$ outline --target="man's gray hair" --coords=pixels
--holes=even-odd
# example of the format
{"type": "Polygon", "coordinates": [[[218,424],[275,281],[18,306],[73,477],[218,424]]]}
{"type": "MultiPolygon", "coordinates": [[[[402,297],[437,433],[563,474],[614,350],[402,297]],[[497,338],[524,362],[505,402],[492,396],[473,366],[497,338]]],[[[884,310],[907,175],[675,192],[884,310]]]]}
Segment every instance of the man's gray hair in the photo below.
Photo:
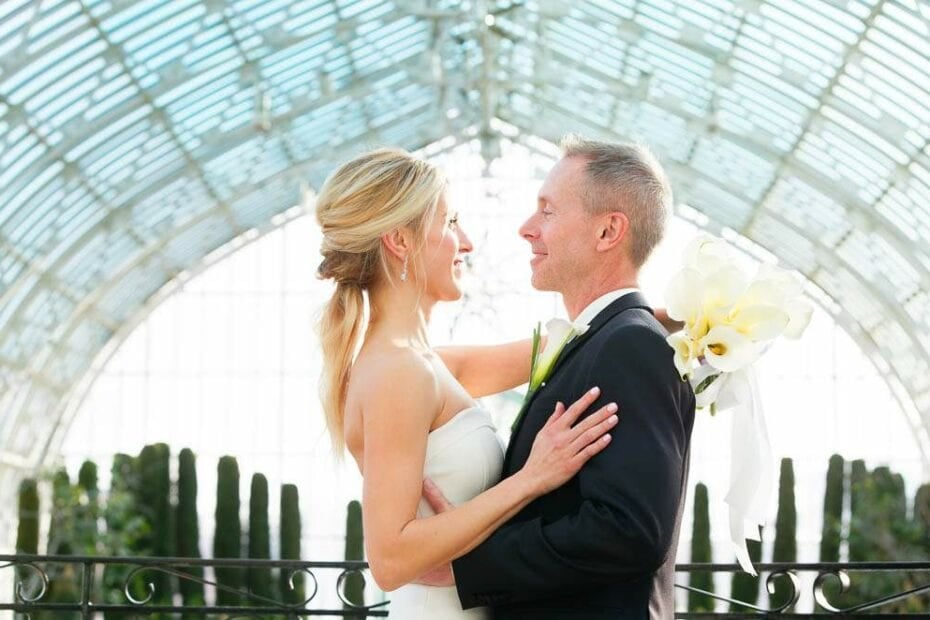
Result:
{"type": "Polygon", "coordinates": [[[630,222],[631,258],[636,267],[641,266],[662,239],[672,203],[672,190],[662,166],[646,145],[631,143],[614,143],[592,140],[570,133],[563,138],[560,144],[564,157],[579,157],[587,160],[582,191],[582,201],[588,212],[594,214],[618,211],[626,215],[630,222]]]}

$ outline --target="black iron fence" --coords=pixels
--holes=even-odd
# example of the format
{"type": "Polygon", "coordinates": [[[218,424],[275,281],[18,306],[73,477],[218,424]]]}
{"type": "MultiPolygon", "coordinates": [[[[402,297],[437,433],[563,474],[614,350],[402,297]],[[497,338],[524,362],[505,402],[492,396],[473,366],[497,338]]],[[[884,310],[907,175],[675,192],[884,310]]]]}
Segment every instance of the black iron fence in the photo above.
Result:
{"type": "MultiPolygon", "coordinates": [[[[214,616],[228,618],[295,618],[301,616],[364,618],[386,617],[389,609],[389,595],[383,595],[369,579],[364,605],[347,597],[346,584],[351,579],[364,579],[367,567],[365,562],[328,562],[166,558],[0,555],[0,568],[12,571],[11,588],[6,596],[0,595],[0,610],[9,610],[34,617],[133,617],[214,616]],[[216,580],[215,573],[234,570],[277,570],[291,602],[256,594],[243,587],[230,587],[216,580]],[[166,584],[173,580],[201,586],[204,594],[203,602],[184,603],[180,594],[159,593],[155,583],[166,584]]],[[[676,566],[680,590],[707,595],[714,611],[677,611],[676,618],[817,618],[830,617],[883,618],[895,616],[930,617],[930,562],[866,562],[860,563],[757,564],[765,591],[783,598],[770,605],[741,601],[689,586],[690,576],[699,573],[733,573],[740,570],[736,564],[683,564],[676,566]],[[890,582],[911,585],[867,600],[856,594],[857,584],[879,575],[908,577],[890,582]],[[794,609],[808,588],[814,611],[802,613],[794,609]],[[858,600],[854,605],[842,601],[858,600]]]]}

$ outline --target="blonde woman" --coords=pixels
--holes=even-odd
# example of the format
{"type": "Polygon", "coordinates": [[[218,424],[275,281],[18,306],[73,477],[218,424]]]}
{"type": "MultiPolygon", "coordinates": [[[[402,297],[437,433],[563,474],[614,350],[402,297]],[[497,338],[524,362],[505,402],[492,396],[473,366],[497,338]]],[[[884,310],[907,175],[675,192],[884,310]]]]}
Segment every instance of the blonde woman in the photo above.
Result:
{"type": "Polygon", "coordinates": [[[530,343],[525,341],[491,347],[432,348],[427,337],[430,314],[437,303],[461,298],[460,276],[464,257],[473,247],[445,198],[445,180],[437,168],[400,150],[378,150],[360,156],[335,170],[321,190],[315,211],[324,236],[319,277],[336,281],[336,287],[319,324],[324,356],[322,394],[328,428],[338,453],[347,448],[363,474],[363,515],[368,559],[374,580],[391,595],[391,617],[406,619],[449,620],[490,617],[485,609],[463,611],[454,587],[434,587],[413,583],[431,571],[468,552],[533,500],[565,483],[610,441],[609,431],[618,421],[613,402],[582,418],[599,394],[596,386],[567,409],[558,402],[522,470],[499,482],[503,451],[488,414],[473,399],[524,384],[529,371],[530,343]],[[456,507],[436,516],[422,498],[424,477],[433,481],[456,507]]]}

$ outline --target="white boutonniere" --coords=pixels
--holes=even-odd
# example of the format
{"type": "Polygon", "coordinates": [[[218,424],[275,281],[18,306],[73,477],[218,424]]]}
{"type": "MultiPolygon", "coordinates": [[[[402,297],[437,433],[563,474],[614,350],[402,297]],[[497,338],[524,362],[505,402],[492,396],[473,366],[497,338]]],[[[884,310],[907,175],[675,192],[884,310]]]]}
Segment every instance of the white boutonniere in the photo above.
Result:
{"type": "Polygon", "coordinates": [[[546,323],[547,342],[540,353],[539,347],[541,340],[541,327],[538,323],[533,333],[533,342],[531,358],[531,366],[528,389],[520,410],[512,426],[513,431],[522,416],[527,405],[535,394],[544,384],[552,372],[556,361],[564,348],[575,337],[583,334],[588,330],[588,325],[576,325],[564,319],[554,318],[546,323]]]}

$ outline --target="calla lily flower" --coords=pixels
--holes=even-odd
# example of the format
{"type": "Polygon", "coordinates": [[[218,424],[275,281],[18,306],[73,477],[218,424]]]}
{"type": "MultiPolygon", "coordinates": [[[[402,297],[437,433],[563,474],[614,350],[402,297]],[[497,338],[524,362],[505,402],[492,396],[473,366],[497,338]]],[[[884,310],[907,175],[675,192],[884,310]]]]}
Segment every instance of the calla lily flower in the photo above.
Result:
{"type": "Polygon", "coordinates": [[[686,267],[673,276],[667,287],[665,295],[666,309],[669,317],[675,320],[689,322],[695,321],[702,305],[703,293],[703,275],[696,269],[686,267]]]}
{"type": "Polygon", "coordinates": [[[569,340],[578,333],[572,323],[563,319],[553,318],[546,323],[547,341],[545,346],[539,355],[529,385],[530,390],[538,389],[541,384],[550,373],[556,359],[569,340]]]}
{"type": "Polygon", "coordinates": [[[693,339],[685,333],[681,332],[676,332],[665,338],[674,351],[674,362],[679,375],[684,378],[690,374],[692,365],[697,356],[693,339]]]}
{"type": "Polygon", "coordinates": [[[789,313],[781,308],[771,305],[753,305],[745,308],[734,310],[729,317],[728,324],[746,337],[755,342],[773,340],[783,333],[789,322],[789,313]]]}
{"type": "Polygon", "coordinates": [[[703,303],[704,311],[709,314],[713,314],[717,311],[723,309],[728,310],[740,300],[747,288],[748,281],[744,272],[735,266],[727,265],[706,276],[703,284],[704,288],[703,303]]]}
{"type": "Polygon", "coordinates": [[[725,325],[716,325],[708,332],[703,341],[705,358],[710,365],[723,372],[730,372],[740,369],[753,362],[758,357],[758,350],[753,344],[751,340],[732,327],[725,325]]]}
{"type": "Polygon", "coordinates": [[[703,234],[694,239],[686,248],[684,252],[684,264],[705,274],[711,273],[733,262],[729,246],[719,238],[707,234],[703,234]]]}

